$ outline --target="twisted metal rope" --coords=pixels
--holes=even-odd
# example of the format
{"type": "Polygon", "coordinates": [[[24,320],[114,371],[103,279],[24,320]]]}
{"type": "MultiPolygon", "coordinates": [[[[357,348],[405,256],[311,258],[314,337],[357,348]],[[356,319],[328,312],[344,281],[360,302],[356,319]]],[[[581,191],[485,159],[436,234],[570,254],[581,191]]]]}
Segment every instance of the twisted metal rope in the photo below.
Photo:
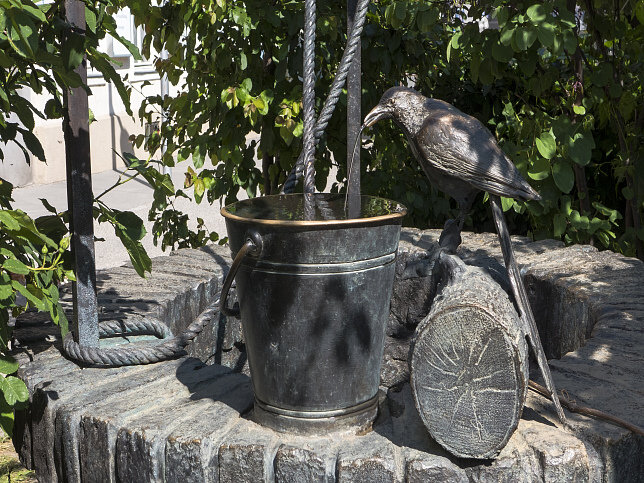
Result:
{"type": "Polygon", "coordinates": [[[131,316],[126,320],[108,320],[99,322],[99,337],[105,338],[123,335],[153,335],[161,339],[172,337],[172,332],[165,324],[156,319],[138,316],[131,316]]]}
{"type": "Polygon", "coordinates": [[[304,44],[303,57],[303,117],[304,121],[303,134],[303,150],[305,173],[304,188],[304,192],[310,194],[314,193],[315,189],[315,173],[314,169],[315,147],[314,127],[315,121],[315,54],[316,0],[305,0],[304,44]]]}
{"type": "MultiPolygon", "coordinates": [[[[120,347],[108,348],[82,347],[74,341],[70,332],[63,339],[63,349],[66,355],[74,360],[93,365],[115,367],[148,364],[167,360],[183,354],[186,346],[202,331],[205,324],[219,314],[219,300],[217,300],[196,318],[182,334],[150,347],[120,347]]],[[[139,318],[131,320],[99,322],[99,334],[103,337],[130,334],[143,334],[154,335],[158,337],[169,337],[171,333],[167,326],[160,321],[148,318],[139,318]]]]}
{"type": "MultiPolygon", "coordinates": [[[[314,142],[316,145],[324,133],[327,127],[344,86],[351,64],[360,45],[361,36],[366,20],[366,16],[370,0],[360,0],[356,7],[355,18],[355,23],[347,41],[347,44],[328,95],[321,112],[315,124],[314,131],[314,142]]],[[[303,148],[294,167],[285,183],[282,191],[285,193],[292,193],[298,180],[300,179],[304,170],[304,164],[305,148],[303,148]]]]}

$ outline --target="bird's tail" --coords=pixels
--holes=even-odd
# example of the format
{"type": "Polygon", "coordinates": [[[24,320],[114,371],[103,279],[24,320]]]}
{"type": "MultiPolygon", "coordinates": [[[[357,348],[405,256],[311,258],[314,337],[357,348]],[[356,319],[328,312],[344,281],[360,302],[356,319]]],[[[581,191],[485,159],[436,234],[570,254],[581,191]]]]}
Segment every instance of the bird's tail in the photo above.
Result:
{"type": "Polygon", "coordinates": [[[506,269],[514,297],[518,307],[520,319],[523,323],[523,329],[530,345],[535,355],[546,386],[550,392],[552,401],[560,421],[565,424],[566,419],[557,394],[551,372],[549,368],[529,301],[513,251],[509,232],[504,218],[500,197],[491,194],[490,199],[493,216],[497,231],[506,269]]]}

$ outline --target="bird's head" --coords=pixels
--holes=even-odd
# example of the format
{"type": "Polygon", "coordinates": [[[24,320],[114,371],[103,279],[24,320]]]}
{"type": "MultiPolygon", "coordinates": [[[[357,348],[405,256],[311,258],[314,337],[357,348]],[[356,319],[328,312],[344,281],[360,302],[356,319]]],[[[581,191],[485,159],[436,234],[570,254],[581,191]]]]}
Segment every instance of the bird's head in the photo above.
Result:
{"type": "Polygon", "coordinates": [[[424,111],[427,98],[410,87],[396,86],[389,89],[384,93],[379,102],[366,116],[363,124],[365,128],[370,127],[380,120],[385,119],[393,119],[397,124],[413,133],[415,131],[416,117],[419,120],[424,119],[425,115],[420,115],[420,109],[424,111]]]}

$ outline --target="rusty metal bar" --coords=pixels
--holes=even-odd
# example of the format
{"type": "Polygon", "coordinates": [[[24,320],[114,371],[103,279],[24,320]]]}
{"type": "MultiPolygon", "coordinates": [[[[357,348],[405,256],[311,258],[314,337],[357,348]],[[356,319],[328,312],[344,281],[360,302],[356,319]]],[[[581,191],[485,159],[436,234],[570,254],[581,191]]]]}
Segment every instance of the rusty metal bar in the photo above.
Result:
{"type": "MultiPolygon", "coordinates": [[[[72,235],[72,252],[75,265],[76,281],[73,285],[73,298],[74,312],[73,329],[75,338],[81,346],[96,347],[99,341],[94,244],[93,218],[92,214],[93,200],[90,151],[88,94],[82,86],[64,91],[65,107],[64,132],[66,159],[68,205],[70,217],[70,228],[72,235]]],[[[66,20],[76,27],[77,31],[84,32],[86,27],[85,12],[85,4],[78,0],[65,0],[66,20]]],[[[85,59],[75,70],[86,86],[87,80],[87,66],[85,59]]]]}
{"type": "MultiPolygon", "coordinates": [[[[350,207],[356,203],[356,198],[359,207],[359,196],[361,191],[360,180],[360,146],[357,147],[355,155],[353,151],[356,139],[359,134],[361,123],[361,46],[358,45],[353,59],[350,65],[347,80],[347,164],[354,155],[350,173],[346,173],[351,183],[347,186],[348,194],[348,203],[350,207]]],[[[347,34],[349,36],[354,26],[357,4],[357,0],[347,0],[348,13],[347,34]]]]}

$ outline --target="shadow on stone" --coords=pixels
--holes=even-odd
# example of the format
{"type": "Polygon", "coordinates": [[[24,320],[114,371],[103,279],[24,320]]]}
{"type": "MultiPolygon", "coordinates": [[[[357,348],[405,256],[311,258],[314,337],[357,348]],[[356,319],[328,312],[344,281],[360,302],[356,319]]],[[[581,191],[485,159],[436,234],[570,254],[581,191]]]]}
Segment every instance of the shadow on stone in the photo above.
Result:
{"type": "Polygon", "coordinates": [[[240,414],[246,414],[253,405],[253,395],[250,378],[246,375],[232,371],[224,366],[216,365],[206,365],[202,363],[196,367],[192,367],[198,359],[190,358],[185,358],[176,370],[177,380],[186,386],[190,393],[190,399],[195,401],[205,399],[225,404],[240,414]],[[189,375],[190,371],[198,371],[202,372],[200,379],[196,381],[189,375]],[[184,369],[189,367],[189,372],[184,369]]]}

